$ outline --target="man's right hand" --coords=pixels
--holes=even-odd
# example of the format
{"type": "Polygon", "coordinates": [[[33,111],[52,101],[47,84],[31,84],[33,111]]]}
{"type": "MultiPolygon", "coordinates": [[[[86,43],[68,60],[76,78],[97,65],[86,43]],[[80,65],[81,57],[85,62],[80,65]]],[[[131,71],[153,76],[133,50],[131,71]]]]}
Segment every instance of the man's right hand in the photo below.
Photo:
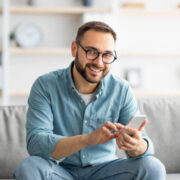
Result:
{"type": "Polygon", "coordinates": [[[112,131],[116,131],[115,132],[124,127],[123,126],[123,125],[118,124],[120,123],[112,123],[108,121],[109,122],[107,122],[102,126],[91,133],[90,134],[86,134],[85,137],[86,145],[88,146],[92,146],[98,144],[103,144],[111,140],[116,137],[116,133],[111,133],[112,131]]]}

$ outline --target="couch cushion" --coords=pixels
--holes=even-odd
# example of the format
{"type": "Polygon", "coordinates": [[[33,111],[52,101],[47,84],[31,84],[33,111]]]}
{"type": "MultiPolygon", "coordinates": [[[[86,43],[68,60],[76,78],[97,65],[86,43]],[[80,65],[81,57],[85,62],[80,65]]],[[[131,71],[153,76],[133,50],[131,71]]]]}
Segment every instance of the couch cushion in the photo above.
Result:
{"type": "Polygon", "coordinates": [[[180,174],[169,174],[168,173],[167,178],[166,180],[180,180],[180,174]]]}
{"type": "Polygon", "coordinates": [[[13,106],[11,107],[0,107],[0,178],[12,178],[13,172],[15,168],[20,162],[23,159],[27,156],[28,156],[26,149],[25,138],[25,123],[27,107],[25,106],[13,106]]]}
{"type": "Polygon", "coordinates": [[[146,130],[149,136],[152,140],[155,147],[155,155],[165,164],[167,172],[170,173],[180,173],[180,118],[180,97],[174,96],[176,97],[154,97],[142,98],[137,97],[141,112],[146,114],[148,118],[149,122],[146,126],[146,130]]]}

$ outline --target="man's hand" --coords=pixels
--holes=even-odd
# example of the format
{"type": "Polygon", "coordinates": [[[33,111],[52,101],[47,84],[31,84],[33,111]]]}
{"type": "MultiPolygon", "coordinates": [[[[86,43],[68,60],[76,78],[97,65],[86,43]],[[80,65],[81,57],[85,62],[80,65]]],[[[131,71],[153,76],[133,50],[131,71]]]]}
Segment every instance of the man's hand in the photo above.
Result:
{"type": "Polygon", "coordinates": [[[144,153],[147,149],[147,143],[142,137],[142,130],[144,126],[147,122],[147,120],[145,120],[141,125],[139,129],[137,130],[132,128],[128,126],[126,126],[120,130],[120,131],[115,134],[117,134],[116,141],[117,144],[120,149],[127,151],[128,155],[131,157],[135,157],[140,155],[144,153]],[[127,131],[131,133],[133,135],[129,135],[127,132],[127,131]]]}
{"type": "Polygon", "coordinates": [[[60,140],[56,145],[53,152],[52,151],[51,157],[55,158],[53,159],[58,159],[66,157],[71,155],[84,148],[88,146],[92,146],[98,144],[103,144],[107,142],[116,137],[116,133],[112,133],[112,131],[116,131],[115,132],[125,126],[123,126],[117,123],[106,122],[105,124],[91,133],[89,134],[78,135],[70,137],[65,137],[60,140]]]}
{"type": "Polygon", "coordinates": [[[118,126],[116,123],[106,122],[105,124],[91,133],[86,135],[86,138],[87,146],[92,146],[98,144],[103,144],[111,140],[117,136],[116,133],[112,133],[112,131],[116,131],[115,132],[119,130],[119,129],[124,127],[124,126],[119,124],[118,126]]]}

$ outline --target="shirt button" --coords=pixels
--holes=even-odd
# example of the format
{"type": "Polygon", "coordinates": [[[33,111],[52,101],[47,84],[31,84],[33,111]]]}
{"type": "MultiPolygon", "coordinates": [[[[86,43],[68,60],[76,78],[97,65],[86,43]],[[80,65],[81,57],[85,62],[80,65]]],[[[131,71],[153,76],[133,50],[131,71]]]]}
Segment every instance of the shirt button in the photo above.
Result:
{"type": "Polygon", "coordinates": [[[84,160],[85,156],[85,155],[82,156],[84,160]]]}
{"type": "Polygon", "coordinates": [[[84,122],[86,125],[88,121],[86,120],[84,122]]]}

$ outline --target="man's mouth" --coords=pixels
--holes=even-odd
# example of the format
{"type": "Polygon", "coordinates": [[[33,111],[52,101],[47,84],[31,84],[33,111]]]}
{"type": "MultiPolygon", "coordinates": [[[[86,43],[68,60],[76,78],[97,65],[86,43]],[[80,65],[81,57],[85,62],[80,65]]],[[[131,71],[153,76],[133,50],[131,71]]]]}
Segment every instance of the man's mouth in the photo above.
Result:
{"type": "Polygon", "coordinates": [[[95,72],[100,72],[101,70],[102,69],[98,69],[94,67],[90,66],[89,65],[89,69],[95,72]]]}

